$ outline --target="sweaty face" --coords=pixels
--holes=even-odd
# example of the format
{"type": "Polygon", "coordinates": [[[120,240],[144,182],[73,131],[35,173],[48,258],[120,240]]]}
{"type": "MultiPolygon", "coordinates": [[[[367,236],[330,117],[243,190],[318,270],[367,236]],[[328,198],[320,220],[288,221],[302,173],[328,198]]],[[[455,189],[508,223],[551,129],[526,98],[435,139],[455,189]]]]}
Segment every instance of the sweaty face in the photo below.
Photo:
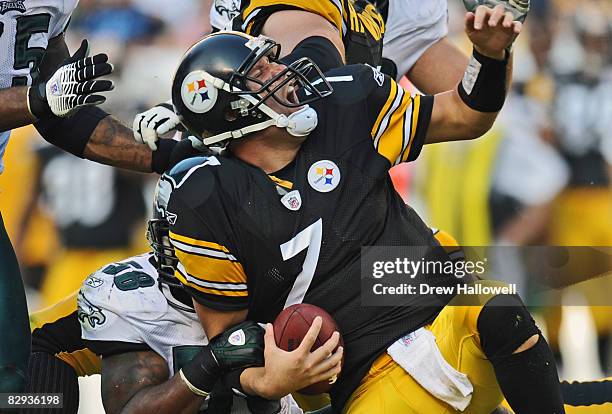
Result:
{"type": "MultiPolygon", "coordinates": [[[[285,65],[270,61],[269,57],[263,57],[258,61],[248,73],[247,87],[252,91],[257,91],[266,83],[286,69],[285,65]]],[[[300,107],[288,107],[282,104],[282,102],[289,102],[294,104],[298,102],[296,80],[291,80],[283,85],[277,90],[264,103],[276,112],[280,114],[288,115],[301,109],[300,107]]],[[[259,93],[260,98],[264,98],[286,80],[289,73],[280,77],[265,88],[265,90],[259,93]]]]}

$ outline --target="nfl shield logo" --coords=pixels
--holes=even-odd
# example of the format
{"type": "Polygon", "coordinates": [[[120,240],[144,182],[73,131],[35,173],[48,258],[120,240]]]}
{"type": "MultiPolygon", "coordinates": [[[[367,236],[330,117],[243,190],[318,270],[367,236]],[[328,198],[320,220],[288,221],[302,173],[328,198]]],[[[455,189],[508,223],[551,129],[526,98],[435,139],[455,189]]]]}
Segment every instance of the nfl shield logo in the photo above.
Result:
{"type": "Polygon", "coordinates": [[[301,196],[298,190],[294,190],[284,195],[281,199],[281,203],[288,209],[292,211],[296,211],[300,209],[302,203],[301,196]]]}
{"type": "Polygon", "coordinates": [[[245,344],[246,343],[246,339],[244,331],[241,329],[236,331],[231,334],[228,340],[229,343],[235,346],[241,346],[245,344]]]}

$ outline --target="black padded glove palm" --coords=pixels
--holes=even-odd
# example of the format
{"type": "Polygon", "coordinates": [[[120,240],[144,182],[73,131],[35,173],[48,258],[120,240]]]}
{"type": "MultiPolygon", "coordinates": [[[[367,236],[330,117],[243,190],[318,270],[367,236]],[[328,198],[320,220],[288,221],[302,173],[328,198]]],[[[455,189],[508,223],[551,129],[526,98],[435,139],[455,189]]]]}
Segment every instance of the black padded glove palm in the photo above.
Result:
{"type": "Polygon", "coordinates": [[[182,369],[183,375],[190,385],[195,388],[203,394],[210,392],[216,382],[226,372],[237,369],[264,365],[264,329],[254,322],[246,321],[235,326],[212,339],[207,347],[198,353],[191,362],[182,369]]]}

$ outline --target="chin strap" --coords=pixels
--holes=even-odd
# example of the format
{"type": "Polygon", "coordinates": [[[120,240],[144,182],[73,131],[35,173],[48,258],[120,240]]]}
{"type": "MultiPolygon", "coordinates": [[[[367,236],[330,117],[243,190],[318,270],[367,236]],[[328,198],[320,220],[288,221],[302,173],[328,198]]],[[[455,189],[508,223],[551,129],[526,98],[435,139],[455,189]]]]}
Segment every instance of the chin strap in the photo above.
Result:
{"type": "MultiPolygon", "coordinates": [[[[259,105],[259,109],[271,118],[263,122],[252,125],[246,127],[205,138],[202,140],[205,145],[209,146],[225,140],[241,138],[251,133],[263,130],[271,126],[275,126],[280,128],[284,128],[293,136],[299,137],[306,136],[315,129],[318,123],[318,118],[316,110],[307,105],[288,116],[279,114],[264,104],[259,105]]],[[[246,94],[245,97],[252,98],[246,94]]]]}
{"type": "MultiPolygon", "coordinates": [[[[289,115],[279,114],[268,106],[262,103],[258,108],[271,119],[239,129],[226,132],[212,136],[203,138],[202,142],[208,146],[230,139],[238,139],[251,133],[263,130],[271,126],[275,126],[280,128],[284,128],[293,136],[299,137],[306,136],[315,129],[318,123],[318,116],[316,110],[312,108],[308,105],[304,105],[301,109],[289,115]]],[[[236,92],[228,84],[217,78],[213,77],[207,73],[202,74],[207,81],[211,82],[216,88],[224,90],[228,92],[236,92]]],[[[244,94],[239,96],[254,105],[257,105],[258,101],[251,95],[244,94]]]]}
{"type": "Polygon", "coordinates": [[[284,115],[278,115],[276,119],[276,126],[280,128],[286,128],[291,135],[299,137],[306,136],[315,129],[318,123],[318,117],[316,111],[308,105],[306,105],[298,111],[293,113],[288,116],[284,115]]]}

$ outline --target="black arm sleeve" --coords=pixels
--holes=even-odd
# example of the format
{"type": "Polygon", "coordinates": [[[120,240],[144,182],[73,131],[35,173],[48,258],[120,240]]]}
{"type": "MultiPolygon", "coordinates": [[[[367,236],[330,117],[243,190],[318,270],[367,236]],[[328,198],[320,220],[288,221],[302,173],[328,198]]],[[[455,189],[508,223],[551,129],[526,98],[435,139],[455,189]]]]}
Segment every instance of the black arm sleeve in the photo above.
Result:
{"type": "Polygon", "coordinates": [[[38,131],[45,140],[54,145],[81,158],[84,158],[83,153],[92,133],[93,133],[100,121],[110,115],[96,106],[88,106],[81,109],[74,115],[68,118],[51,117],[40,120],[34,124],[38,131]]]}

